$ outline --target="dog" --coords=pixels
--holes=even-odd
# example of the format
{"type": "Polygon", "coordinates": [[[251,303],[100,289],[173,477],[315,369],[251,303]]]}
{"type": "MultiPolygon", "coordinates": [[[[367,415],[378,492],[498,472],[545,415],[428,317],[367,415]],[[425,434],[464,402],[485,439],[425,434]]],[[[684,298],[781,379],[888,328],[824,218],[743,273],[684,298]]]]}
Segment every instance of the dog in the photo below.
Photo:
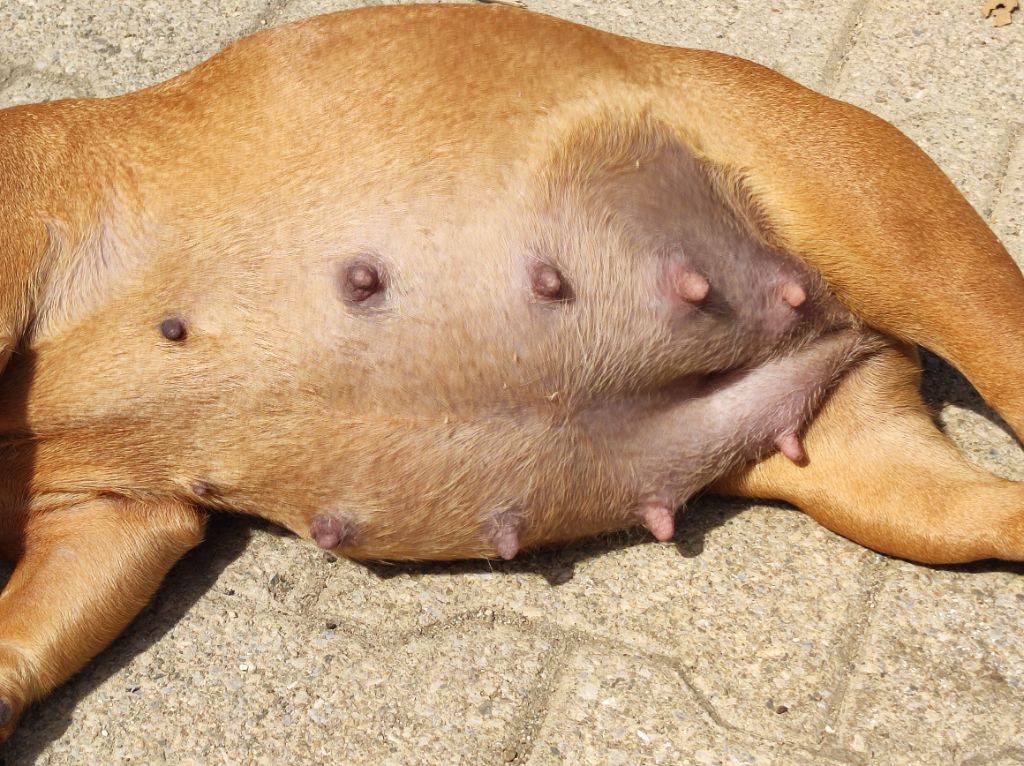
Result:
{"type": "Polygon", "coordinates": [[[371,8],[321,17],[251,36],[167,83],[114,99],[64,101],[0,110],[0,314],[3,342],[0,553],[17,564],[0,600],[0,737],[7,738],[25,707],[65,680],[120,633],[152,596],[172,564],[201,541],[208,512],[227,510],[264,517],[336,554],[365,559],[511,558],[521,551],[642,523],[658,541],[673,538],[675,510],[698,490],[789,502],[835,532],[885,554],[930,563],[1024,558],[1024,486],[974,468],[935,426],[919,394],[918,344],[942,356],[964,373],[1019,437],[1024,436],[1024,279],[1002,245],[934,163],[897,129],[858,108],[818,95],[759,65],[719,54],[645,44],[523,10],[498,5],[371,8]]]}

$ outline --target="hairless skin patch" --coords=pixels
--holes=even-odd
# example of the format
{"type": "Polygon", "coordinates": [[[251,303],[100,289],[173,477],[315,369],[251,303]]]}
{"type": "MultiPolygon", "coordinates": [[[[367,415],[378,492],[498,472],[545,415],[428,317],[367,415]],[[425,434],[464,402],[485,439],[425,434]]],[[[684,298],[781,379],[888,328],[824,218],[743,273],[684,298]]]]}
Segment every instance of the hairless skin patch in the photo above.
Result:
{"type": "Polygon", "coordinates": [[[192,484],[191,488],[194,495],[203,499],[209,499],[214,493],[214,488],[206,482],[199,481],[192,484]]]}
{"type": "Polygon", "coordinates": [[[351,544],[355,541],[357,530],[356,523],[346,514],[318,514],[312,520],[310,527],[310,535],[319,547],[327,550],[351,544]]]}

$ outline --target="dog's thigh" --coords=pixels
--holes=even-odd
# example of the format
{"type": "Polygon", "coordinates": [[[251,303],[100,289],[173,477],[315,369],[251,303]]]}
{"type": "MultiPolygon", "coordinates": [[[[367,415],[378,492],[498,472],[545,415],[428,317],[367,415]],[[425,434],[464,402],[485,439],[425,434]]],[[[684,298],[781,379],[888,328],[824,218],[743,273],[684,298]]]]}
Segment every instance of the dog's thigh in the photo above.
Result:
{"type": "MultiPolygon", "coordinates": [[[[998,238],[933,160],[895,127],[857,108],[802,89],[790,81],[748,63],[718,62],[731,78],[713,70],[707,75],[717,87],[697,90],[699,96],[673,94],[693,92],[676,80],[664,100],[669,122],[679,127],[681,135],[697,134],[702,153],[728,182],[722,185],[750,221],[784,249],[807,262],[822,275],[845,306],[871,326],[901,341],[927,347],[957,367],[1023,439],[1024,427],[1024,277],[998,238]]],[[[680,51],[680,71],[691,71],[693,54],[680,51]]]]}
{"type": "Polygon", "coordinates": [[[972,465],[934,424],[919,395],[919,366],[913,350],[892,346],[872,357],[844,379],[806,431],[804,442],[808,463],[799,467],[779,453],[720,480],[711,490],[724,494],[785,500],[800,508],[826,527],[879,552],[927,563],[958,563],[990,557],[1024,561],[1024,484],[998,478],[972,465]]]}

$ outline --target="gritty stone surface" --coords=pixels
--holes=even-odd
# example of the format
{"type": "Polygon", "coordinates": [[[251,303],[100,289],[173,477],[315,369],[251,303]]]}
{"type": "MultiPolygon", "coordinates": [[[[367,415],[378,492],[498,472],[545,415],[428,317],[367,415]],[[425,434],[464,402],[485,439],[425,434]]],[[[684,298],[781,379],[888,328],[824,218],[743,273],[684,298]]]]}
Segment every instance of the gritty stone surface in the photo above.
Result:
{"type": "MultiPolygon", "coordinates": [[[[511,562],[421,566],[361,565],[334,559],[290,536],[236,518],[215,521],[204,544],[173,571],[155,601],[120,639],[74,679],[28,713],[0,756],[6,764],[392,764],[517,763],[850,764],[955,763],[969,766],[1024,763],[1024,657],[1019,616],[1024,610],[1024,570],[1014,565],[934,569],[888,560],[840,540],[790,509],[702,499],[681,518],[675,543],[656,544],[642,531],[520,557],[511,562]]],[[[624,34],[748,56],[884,116],[922,143],[1024,264],[1024,97],[1019,86],[1024,50],[1024,16],[998,30],[980,16],[976,0],[886,3],[840,0],[708,3],[691,0],[533,0],[530,7],[624,34]]],[[[326,0],[229,0],[111,4],[92,0],[8,0],[0,3],[0,104],[122,92],[174,75],[248,31],[356,4],[326,0]]],[[[944,427],[975,462],[1010,479],[1024,480],[1024,452],[961,376],[933,356],[925,355],[925,394],[944,427]]]]}
{"type": "Polygon", "coordinates": [[[1012,62],[1019,60],[1022,41],[1018,27],[1009,35],[982,19],[975,0],[955,0],[939,3],[923,0],[896,3],[868,3],[858,24],[856,41],[841,63],[841,68],[830,94],[876,113],[902,129],[938,162],[977,209],[987,216],[991,211],[991,196],[1004,170],[1012,127],[1020,118],[1019,72],[1012,62]]]}
{"type": "Polygon", "coordinates": [[[5,78],[0,77],[0,82],[5,83],[0,93],[0,109],[21,104],[35,103],[65,98],[79,97],[89,95],[89,89],[85,86],[64,78],[44,72],[23,69],[16,74],[12,73],[5,78]]]}
{"type": "Polygon", "coordinates": [[[636,656],[623,656],[622,652],[588,648],[578,651],[568,662],[538,740],[544,744],[535,749],[528,763],[535,766],[571,763],[644,764],[779,764],[807,765],[836,763],[821,753],[804,752],[784,744],[756,738],[717,724],[698,700],[681,671],[660,661],[636,656]]]}
{"type": "Polygon", "coordinates": [[[422,638],[367,647],[318,623],[260,610],[237,612],[223,598],[213,595],[190,618],[168,625],[159,608],[145,615],[126,638],[68,686],[60,697],[30,712],[5,753],[15,763],[179,763],[181,755],[190,754],[199,763],[318,763],[323,762],[393,764],[458,762],[461,752],[474,752],[486,763],[496,763],[510,729],[542,677],[552,646],[548,640],[485,623],[422,638]],[[144,651],[138,651],[166,626],[170,628],[144,651]],[[119,654],[134,648],[123,667],[119,654]],[[81,695],[88,695],[89,704],[73,705],[81,695]]]}
{"type": "Polygon", "coordinates": [[[271,4],[270,0],[196,0],[105,3],[82,0],[5,0],[0,6],[0,32],[3,42],[0,55],[6,61],[91,82],[93,95],[112,95],[156,83],[193,66],[244,34],[260,28],[261,16],[271,4]]]}
{"type": "MultiPolygon", "coordinates": [[[[1024,746],[1019,744],[1008,746],[1004,748],[1000,748],[995,756],[989,757],[983,755],[975,758],[969,759],[965,762],[965,766],[972,766],[984,764],[984,766],[1019,766],[1024,763],[1024,746]]],[[[1017,738],[1019,742],[1022,738],[1017,738]]]]}
{"type": "Polygon", "coordinates": [[[730,723],[750,731],[782,735],[820,730],[837,668],[834,655],[859,613],[874,578],[877,556],[822,529],[803,516],[783,508],[767,508],[736,515],[743,505],[718,503],[702,505],[681,521],[677,545],[635,544],[643,535],[582,545],[506,564],[466,565],[467,571],[452,575],[446,567],[391,567],[395,574],[380,582],[371,571],[354,564],[339,564],[317,603],[325,615],[366,625],[370,631],[407,630],[440,622],[474,609],[511,610],[530,620],[656,654],[687,667],[695,685],[730,723]],[[785,714],[774,713],[779,704],[788,707],[785,714]],[[743,560],[742,570],[732,563],[743,560]]]}
{"type": "Polygon", "coordinates": [[[1024,270],[1024,192],[1024,121],[1017,125],[1007,171],[1001,183],[990,223],[1018,264],[1024,270]]]}
{"type": "Polygon", "coordinates": [[[216,559],[220,553],[213,546],[196,552],[196,562],[190,569],[192,576],[206,576],[219,570],[211,590],[240,605],[292,614],[302,614],[305,605],[316,599],[324,580],[331,572],[327,557],[312,546],[300,543],[292,534],[280,531],[268,524],[259,524],[254,527],[241,519],[218,520],[224,547],[240,552],[235,559],[220,558],[223,568],[218,567],[216,559]]]}
{"type": "Polygon", "coordinates": [[[1024,637],[1020,629],[1020,617],[1024,604],[1024,582],[1020,565],[990,566],[982,565],[938,571],[903,563],[893,565],[892,577],[880,593],[862,651],[857,660],[839,717],[835,735],[843,745],[869,754],[887,763],[934,763],[965,759],[1020,735],[1024,712],[1024,637]],[[916,743],[912,753],[905,747],[908,740],[916,743]],[[929,737],[919,737],[922,729],[931,732],[929,737]]]}

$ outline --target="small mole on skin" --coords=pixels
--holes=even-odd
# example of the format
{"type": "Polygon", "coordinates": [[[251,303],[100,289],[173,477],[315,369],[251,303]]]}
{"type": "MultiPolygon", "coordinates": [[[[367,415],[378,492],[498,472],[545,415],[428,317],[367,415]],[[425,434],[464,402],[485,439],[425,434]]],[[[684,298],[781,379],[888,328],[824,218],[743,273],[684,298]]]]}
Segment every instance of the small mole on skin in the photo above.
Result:
{"type": "Polygon", "coordinates": [[[558,269],[546,263],[539,263],[534,266],[531,276],[532,287],[533,291],[538,297],[553,301],[564,300],[568,298],[566,287],[563,283],[563,279],[558,269]]]}
{"type": "Polygon", "coordinates": [[[186,328],[184,323],[179,317],[170,317],[163,320],[160,324],[159,328],[162,335],[167,339],[173,341],[179,341],[184,339],[186,335],[186,328]]]}

